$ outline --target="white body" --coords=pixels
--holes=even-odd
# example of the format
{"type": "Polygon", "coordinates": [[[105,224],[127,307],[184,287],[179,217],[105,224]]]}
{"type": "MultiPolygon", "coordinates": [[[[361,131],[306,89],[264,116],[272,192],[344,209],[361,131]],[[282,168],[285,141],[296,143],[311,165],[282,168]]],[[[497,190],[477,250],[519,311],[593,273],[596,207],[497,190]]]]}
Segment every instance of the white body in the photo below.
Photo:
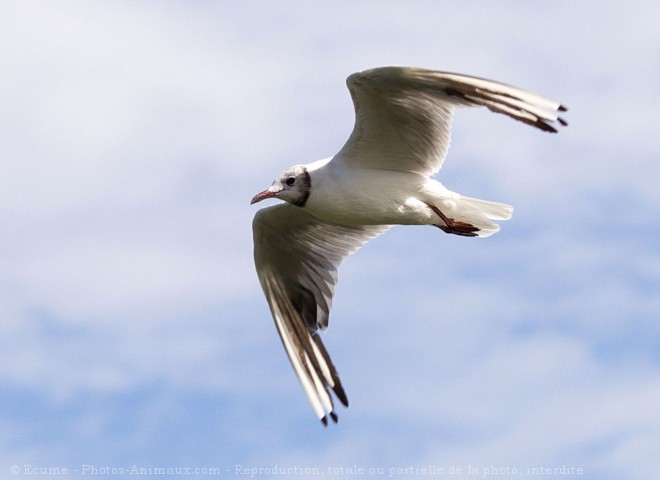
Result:
{"type": "Polygon", "coordinates": [[[323,159],[305,166],[311,178],[312,192],[304,207],[308,212],[328,222],[351,225],[445,225],[429,205],[437,207],[450,218],[472,224],[479,228],[478,236],[489,236],[500,229],[492,220],[505,220],[511,218],[512,206],[465,197],[448,189],[438,181],[418,173],[370,168],[344,168],[345,163],[338,154],[333,158],[323,159]]]}

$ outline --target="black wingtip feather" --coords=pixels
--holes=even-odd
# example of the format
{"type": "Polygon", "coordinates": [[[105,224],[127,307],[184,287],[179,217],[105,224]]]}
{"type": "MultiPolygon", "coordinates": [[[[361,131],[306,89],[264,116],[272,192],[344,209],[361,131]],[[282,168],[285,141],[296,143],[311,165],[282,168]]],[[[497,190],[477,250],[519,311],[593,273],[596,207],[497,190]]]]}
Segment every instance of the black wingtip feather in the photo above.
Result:
{"type": "Polygon", "coordinates": [[[326,363],[330,369],[334,386],[331,387],[334,393],[341,403],[346,407],[348,407],[349,402],[333,363],[326,349],[319,335],[314,333],[313,338],[326,363]]]}
{"type": "MultiPolygon", "coordinates": [[[[338,416],[334,411],[330,411],[332,412],[329,412],[329,416],[333,423],[338,423],[338,416]]],[[[327,415],[323,417],[322,416],[321,421],[324,427],[327,427],[329,423],[328,419],[328,415],[327,415]]]]}
{"type": "Polygon", "coordinates": [[[345,407],[349,407],[349,402],[346,394],[341,384],[340,383],[336,383],[335,387],[333,388],[333,392],[334,392],[336,396],[345,407]]]}

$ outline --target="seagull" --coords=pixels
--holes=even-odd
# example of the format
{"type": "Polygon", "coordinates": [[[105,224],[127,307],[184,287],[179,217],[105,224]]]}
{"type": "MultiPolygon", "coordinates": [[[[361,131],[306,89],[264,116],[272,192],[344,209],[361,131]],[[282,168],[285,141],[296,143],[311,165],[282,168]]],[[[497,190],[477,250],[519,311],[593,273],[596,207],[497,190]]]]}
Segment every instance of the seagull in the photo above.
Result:
{"type": "Polygon", "coordinates": [[[388,66],[355,73],[346,78],[355,109],[355,125],[347,143],[332,157],[291,167],[281,173],[269,188],[252,197],[251,204],[275,197],[285,202],[259,210],[253,219],[254,259],[257,273],[286,353],[318,419],[325,425],[338,420],[333,401],[333,395],[347,408],[349,402],[336,370],[318,334],[327,328],[340,262],[364,244],[395,225],[432,225],[447,233],[467,237],[488,237],[500,229],[495,222],[510,219],[513,208],[508,205],[464,196],[450,190],[431,177],[440,170],[449,147],[451,123],[454,107],[484,107],[547,132],[557,133],[558,127],[568,125],[559,115],[567,110],[563,105],[509,85],[472,76],[417,68],[388,66]]]}

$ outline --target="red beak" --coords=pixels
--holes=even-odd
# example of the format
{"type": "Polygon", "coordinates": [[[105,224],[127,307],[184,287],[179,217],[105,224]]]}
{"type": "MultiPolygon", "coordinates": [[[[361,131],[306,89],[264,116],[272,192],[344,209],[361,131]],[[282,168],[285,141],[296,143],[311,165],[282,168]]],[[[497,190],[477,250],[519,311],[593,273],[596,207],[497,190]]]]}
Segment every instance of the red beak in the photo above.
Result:
{"type": "Polygon", "coordinates": [[[261,201],[268,198],[272,198],[276,196],[278,192],[274,192],[270,190],[266,190],[259,193],[253,197],[250,203],[253,204],[261,201]]]}

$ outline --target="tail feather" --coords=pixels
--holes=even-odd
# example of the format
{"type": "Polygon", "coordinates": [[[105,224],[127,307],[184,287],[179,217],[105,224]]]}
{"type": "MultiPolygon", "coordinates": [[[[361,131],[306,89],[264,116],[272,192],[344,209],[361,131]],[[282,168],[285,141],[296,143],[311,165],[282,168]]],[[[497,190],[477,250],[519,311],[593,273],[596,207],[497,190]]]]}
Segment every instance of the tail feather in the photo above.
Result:
{"type": "Polygon", "coordinates": [[[478,210],[488,218],[492,220],[507,220],[511,218],[513,210],[512,206],[507,204],[484,200],[462,196],[461,199],[461,203],[465,204],[469,208],[478,210]]]}

